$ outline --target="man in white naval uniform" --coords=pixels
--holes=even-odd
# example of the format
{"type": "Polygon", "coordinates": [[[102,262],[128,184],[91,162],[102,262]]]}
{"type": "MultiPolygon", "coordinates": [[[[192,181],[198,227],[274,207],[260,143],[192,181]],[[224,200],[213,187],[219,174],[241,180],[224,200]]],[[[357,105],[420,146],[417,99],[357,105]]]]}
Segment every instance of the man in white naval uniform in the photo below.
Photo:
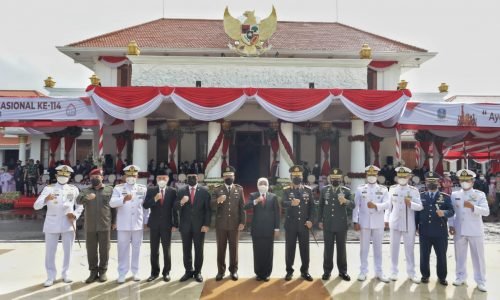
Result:
{"type": "Polygon", "coordinates": [[[416,275],[415,269],[414,248],[416,232],[415,211],[421,211],[423,207],[418,189],[408,184],[409,180],[412,175],[412,170],[406,167],[399,167],[395,169],[397,176],[397,180],[398,184],[391,186],[389,190],[390,206],[385,215],[385,222],[389,222],[390,234],[391,262],[391,274],[390,279],[396,282],[398,275],[398,263],[401,237],[403,239],[406,262],[406,269],[408,277],[413,283],[419,284],[420,280],[416,275]]]}
{"type": "Polygon", "coordinates": [[[482,216],[489,216],[489,208],[485,193],[481,191],[473,189],[473,180],[476,174],[469,170],[464,169],[457,172],[462,189],[458,191],[453,192],[451,196],[451,201],[456,212],[453,218],[448,219],[450,234],[454,235],[456,267],[456,279],[453,285],[458,286],[463,285],[467,279],[467,274],[466,265],[468,246],[470,247],[474,276],[478,289],[483,292],[487,292],[486,285],[486,267],[484,255],[484,230],[482,216]]]}
{"type": "Polygon", "coordinates": [[[43,231],[45,234],[45,243],[46,247],[45,260],[45,266],[47,274],[47,279],[44,284],[45,287],[52,286],[56,278],[57,273],[55,261],[55,257],[58,243],[60,236],[62,241],[64,254],[62,273],[63,282],[68,283],[72,282],[69,276],[69,267],[72,249],[76,232],[76,220],[81,214],[84,206],[75,204],[79,192],[78,188],[67,183],[73,171],[71,167],[65,165],[61,165],[56,168],[56,173],[57,183],[55,184],[46,186],[35,202],[34,209],[39,210],[47,205],[47,210],[44,223],[43,231]]]}
{"type": "Polygon", "coordinates": [[[10,185],[11,187],[11,182],[13,181],[13,177],[10,173],[5,170],[5,168],[1,168],[0,171],[0,179],[1,189],[1,193],[4,193],[11,192],[10,185]]]}
{"type": "Polygon", "coordinates": [[[374,260],[376,278],[383,282],[390,282],[384,275],[382,269],[382,245],[384,230],[384,216],[385,210],[390,206],[387,187],[377,184],[377,176],[380,169],[374,165],[370,165],[365,168],[367,179],[367,183],[359,187],[355,194],[355,206],[352,216],[355,230],[360,232],[360,260],[361,262],[360,273],[357,280],[362,281],[366,281],[368,270],[368,254],[371,240],[373,244],[374,260]]]}
{"type": "Polygon", "coordinates": [[[127,273],[131,269],[134,281],[140,281],[139,273],[139,267],[140,249],[143,238],[143,229],[147,223],[147,218],[149,214],[149,210],[143,209],[142,205],[145,199],[147,188],[145,185],[136,183],[140,169],[134,165],[129,165],[123,169],[125,176],[126,183],[115,186],[110,202],[110,206],[117,209],[117,215],[116,219],[117,231],[118,263],[118,283],[124,283],[127,273]],[[130,246],[132,249],[132,257],[130,260],[130,246]]]}

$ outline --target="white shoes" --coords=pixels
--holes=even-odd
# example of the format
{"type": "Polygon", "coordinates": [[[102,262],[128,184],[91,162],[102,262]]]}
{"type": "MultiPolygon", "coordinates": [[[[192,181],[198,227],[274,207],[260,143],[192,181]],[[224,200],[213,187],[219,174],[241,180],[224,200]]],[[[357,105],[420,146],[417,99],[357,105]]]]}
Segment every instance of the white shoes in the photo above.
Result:
{"type": "Polygon", "coordinates": [[[63,282],[66,283],[72,283],[73,281],[68,277],[63,277],[63,282]]]}
{"type": "Polygon", "coordinates": [[[357,280],[360,281],[365,281],[367,277],[366,274],[360,273],[358,276],[357,280]]]}
{"type": "Polygon", "coordinates": [[[416,284],[420,284],[421,282],[421,280],[414,275],[415,276],[410,276],[409,278],[412,282],[416,284]]]}
{"type": "Polygon", "coordinates": [[[483,284],[478,284],[477,287],[478,290],[482,292],[487,292],[487,289],[485,285],[483,284]]]}
{"type": "Polygon", "coordinates": [[[137,282],[141,280],[141,278],[137,275],[133,275],[133,280],[137,282]]]}
{"type": "Polygon", "coordinates": [[[464,284],[465,282],[465,280],[460,279],[456,279],[453,283],[454,286],[460,286],[464,284]]]}
{"type": "Polygon", "coordinates": [[[119,284],[123,284],[125,281],[125,277],[123,276],[119,276],[118,280],[117,278],[117,283],[119,284]]]}
{"type": "Polygon", "coordinates": [[[382,282],[387,283],[391,281],[386,277],[384,275],[380,275],[375,277],[377,278],[377,279],[382,282]]]}
{"type": "Polygon", "coordinates": [[[392,281],[397,281],[398,277],[399,276],[395,273],[392,273],[390,277],[388,278],[392,281]]]}
{"type": "Polygon", "coordinates": [[[45,287],[49,287],[52,286],[54,282],[53,281],[53,280],[48,279],[44,282],[43,286],[45,287]]]}

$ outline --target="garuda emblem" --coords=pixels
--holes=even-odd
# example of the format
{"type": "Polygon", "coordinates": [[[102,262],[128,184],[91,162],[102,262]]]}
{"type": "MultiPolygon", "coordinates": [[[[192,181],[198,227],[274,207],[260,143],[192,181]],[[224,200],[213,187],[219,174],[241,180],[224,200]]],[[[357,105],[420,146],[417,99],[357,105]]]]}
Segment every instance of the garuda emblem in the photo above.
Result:
{"type": "Polygon", "coordinates": [[[231,16],[227,6],[224,13],[224,29],[226,33],[234,42],[228,44],[229,48],[243,56],[258,56],[270,49],[270,45],[264,43],[273,35],[276,30],[277,24],[277,18],[275,9],[273,5],[271,14],[265,19],[264,19],[259,22],[258,23],[253,11],[247,11],[242,15],[247,18],[242,22],[238,19],[231,16]]]}

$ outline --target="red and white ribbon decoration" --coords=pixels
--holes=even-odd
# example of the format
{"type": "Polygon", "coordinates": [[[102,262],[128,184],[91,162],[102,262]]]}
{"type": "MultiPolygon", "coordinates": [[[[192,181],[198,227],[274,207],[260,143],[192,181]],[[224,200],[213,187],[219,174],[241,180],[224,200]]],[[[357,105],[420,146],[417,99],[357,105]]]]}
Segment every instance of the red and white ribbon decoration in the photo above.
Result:
{"type": "Polygon", "coordinates": [[[98,134],[99,136],[98,149],[98,154],[99,158],[102,158],[103,156],[103,140],[104,130],[103,125],[101,122],[99,126],[99,130],[98,134]]]}
{"type": "Polygon", "coordinates": [[[100,56],[99,59],[99,61],[105,65],[110,68],[118,68],[125,64],[128,64],[129,62],[127,57],[107,56],[100,56]]]}
{"type": "Polygon", "coordinates": [[[399,163],[401,160],[401,143],[399,131],[396,128],[395,130],[395,153],[396,159],[399,163]]]}
{"type": "Polygon", "coordinates": [[[415,159],[416,167],[419,168],[421,167],[420,159],[421,155],[420,148],[420,142],[417,141],[415,144],[415,159]]]}
{"type": "Polygon", "coordinates": [[[221,151],[218,150],[222,147],[223,138],[224,136],[222,128],[222,124],[220,124],[220,130],[218,135],[216,139],[211,147],[204,165],[205,165],[205,174],[209,174],[209,173],[221,156],[221,151]]]}
{"type": "Polygon", "coordinates": [[[292,167],[295,163],[294,164],[295,159],[292,147],[286,137],[283,133],[281,129],[281,126],[279,126],[278,135],[279,136],[280,154],[283,154],[283,157],[288,165],[292,167]]]}

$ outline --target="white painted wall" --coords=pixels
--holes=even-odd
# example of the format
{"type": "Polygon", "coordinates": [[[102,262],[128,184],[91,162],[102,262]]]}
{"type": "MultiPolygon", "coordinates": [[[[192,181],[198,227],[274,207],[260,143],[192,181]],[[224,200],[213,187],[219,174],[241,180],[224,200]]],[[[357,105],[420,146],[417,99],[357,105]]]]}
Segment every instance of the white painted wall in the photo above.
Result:
{"type": "Polygon", "coordinates": [[[42,136],[40,135],[31,135],[30,138],[31,143],[30,144],[30,157],[34,159],[35,161],[41,159],[41,142],[42,136]]]}
{"type": "Polygon", "coordinates": [[[148,129],[148,133],[150,136],[150,138],[147,145],[148,149],[147,158],[148,165],[151,159],[155,159],[155,162],[157,162],[157,138],[156,134],[157,132],[156,127],[151,127],[149,128],[148,129]]]}
{"type": "Polygon", "coordinates": [[[303,134],[302,133],[300,139],[301,160],[303,161],[307,161],[310,168],[314,167],[316,152],[316,136],[313,134],[309,135],[303,134]]]}
{"type": "Polygon", "coordinates": [[[400,80],[401,72],[401,68],[396,64],[386,69],[387,70],[377,72],[377,88],[380,90],[396,90],[399,82],[400,80]]]}
{"type": "MultiPolygon", "coordinates": [[[[101,80],[101,85],[104,86],[117,86],[117,69],[115,68],[110,68],[104,64],[99,61],[97,61],[94,68],[96,74],[101,80]]],[[[90,85],[90,80],[89,83],[90,85]]]]}

